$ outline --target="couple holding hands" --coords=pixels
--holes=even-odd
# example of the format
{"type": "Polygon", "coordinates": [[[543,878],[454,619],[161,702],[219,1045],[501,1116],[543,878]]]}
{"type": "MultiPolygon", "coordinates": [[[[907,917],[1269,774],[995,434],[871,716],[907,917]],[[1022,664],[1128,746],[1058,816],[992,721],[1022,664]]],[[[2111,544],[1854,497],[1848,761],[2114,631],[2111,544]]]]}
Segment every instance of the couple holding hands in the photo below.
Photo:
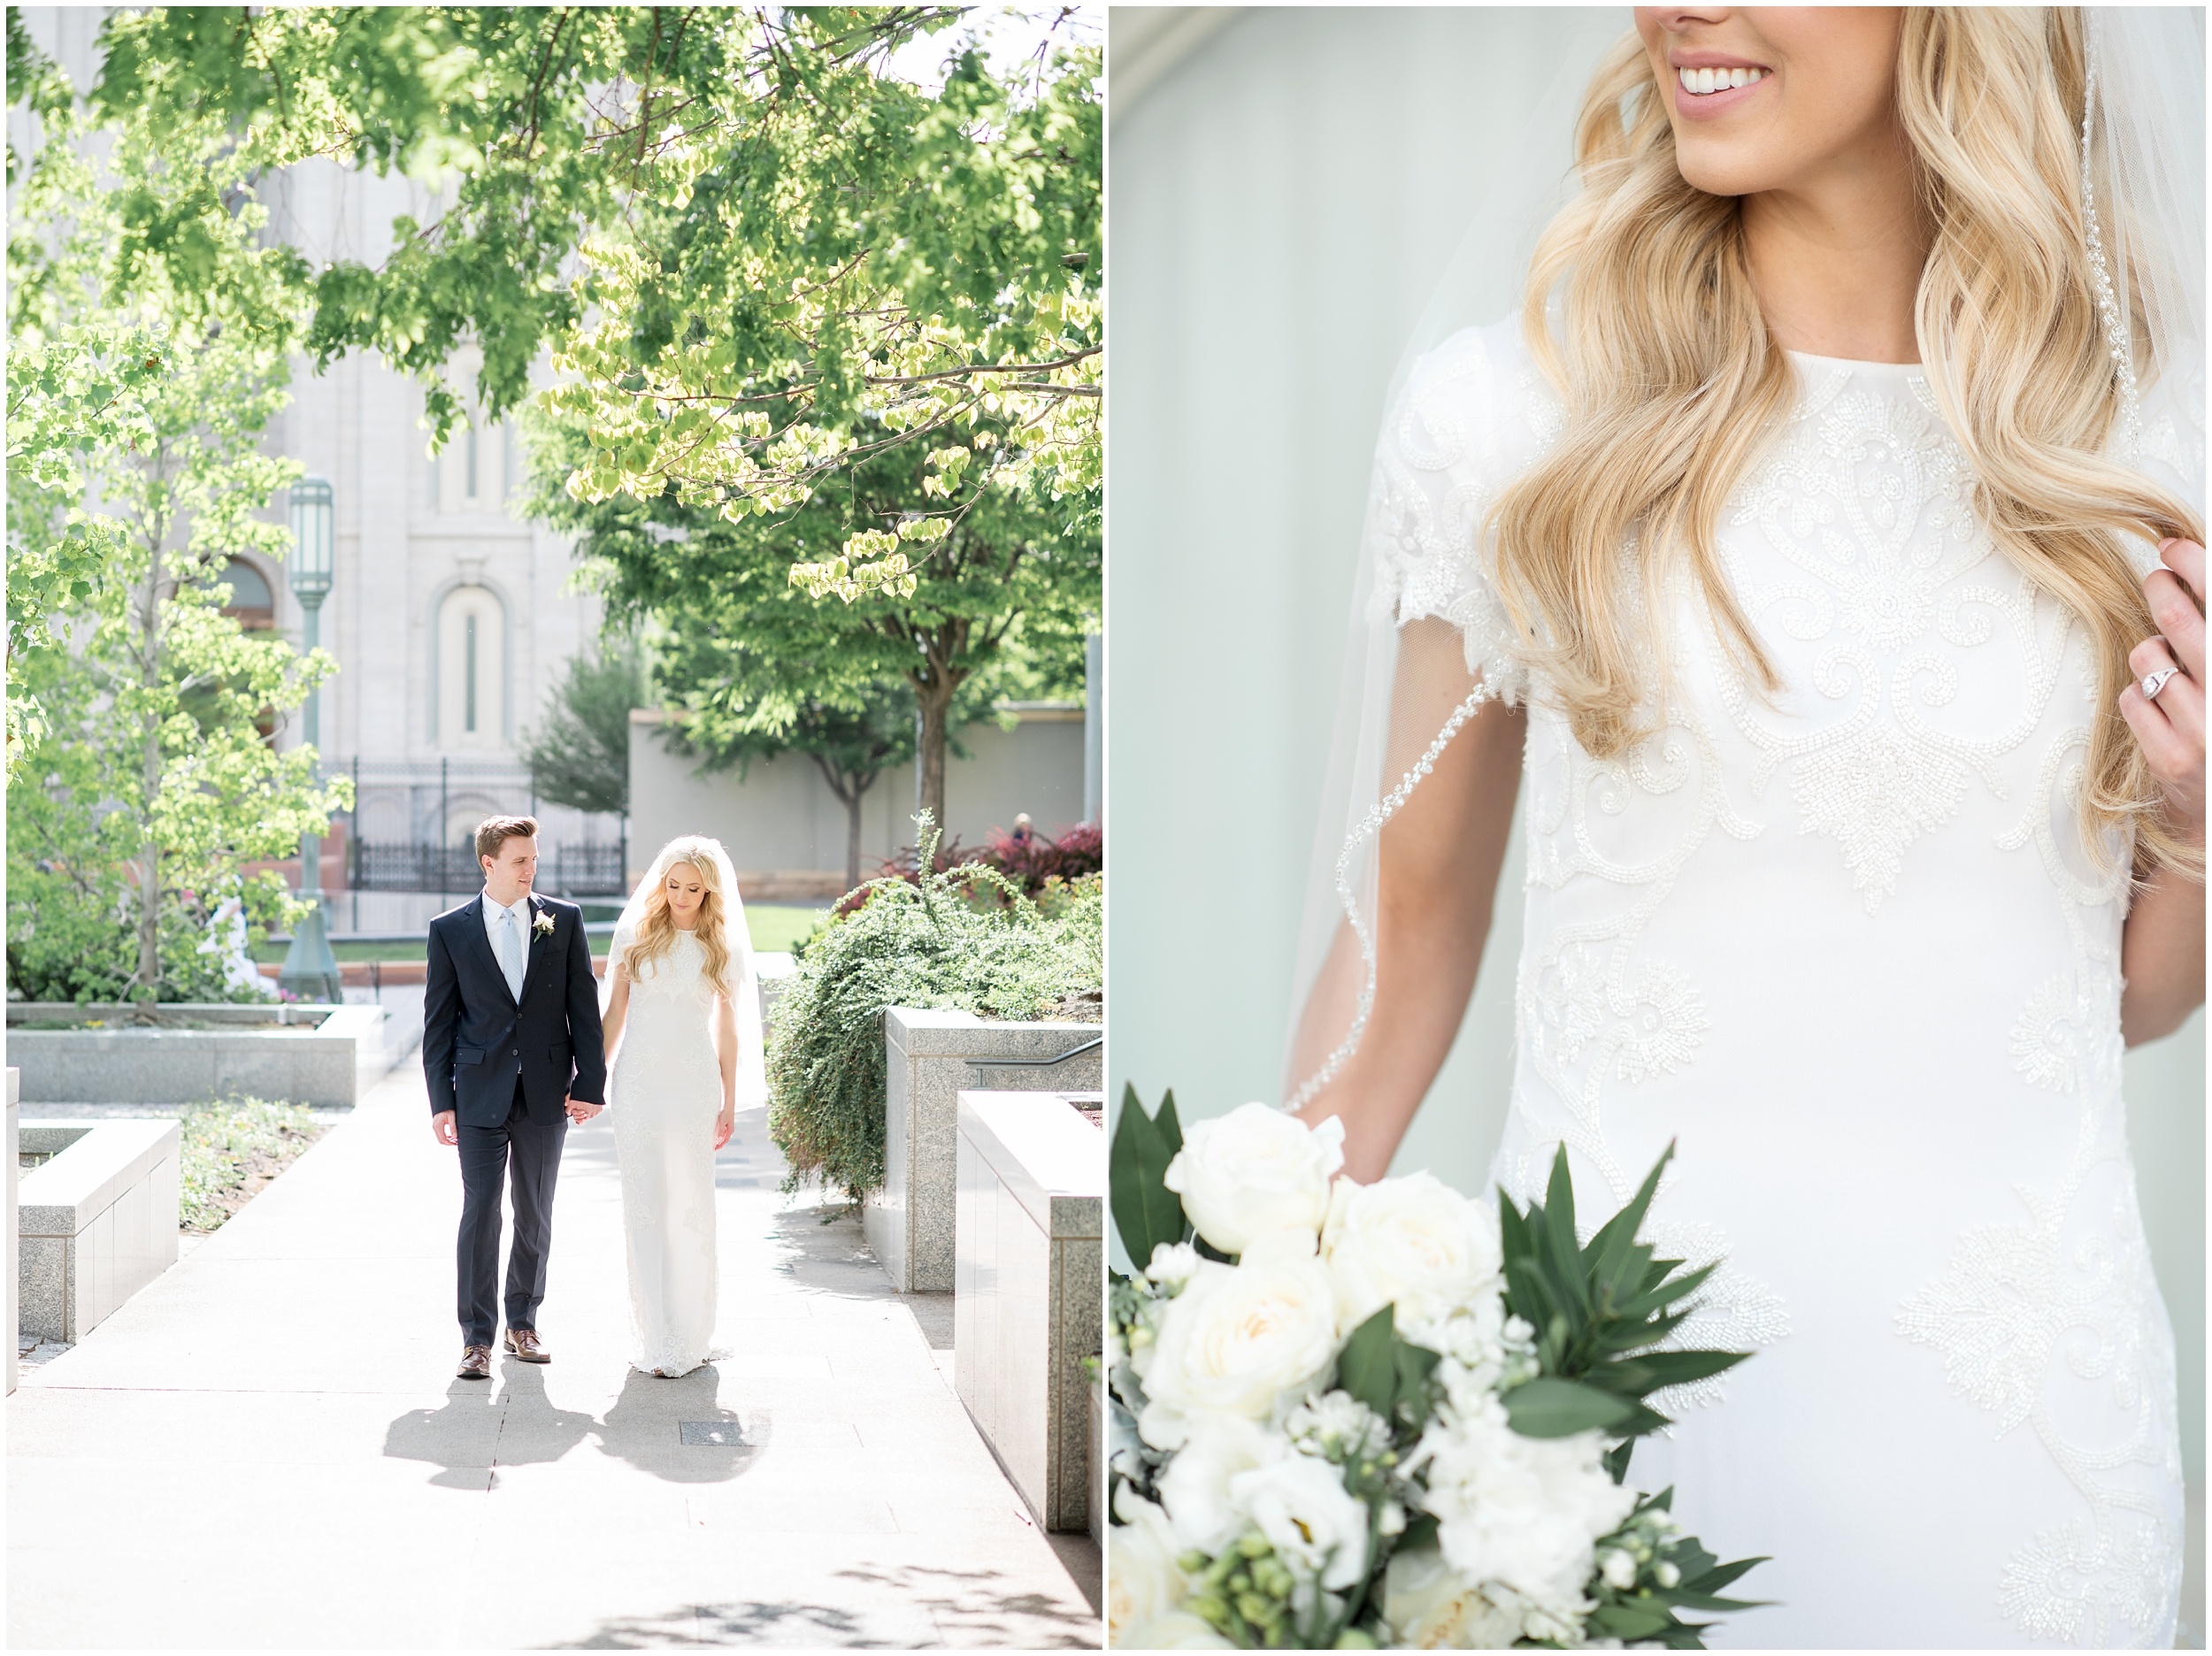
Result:
{"type": "Polygon", "coordinates": [[[639,1371],[673,1378],[708,1361],[718,1293],[713,1156],[733,1133],[735,1110],[766,1101],[757,980],[734,873],[718,841],[687,835],[664,847],[626,904],[611,945],[603,985],[596,979],[578,906],[536,894],[537,823],[527,816],[492,816],[478,826],[474,844],[486,884],[480,896],[434,919],[429,927],[423,1048],[434,1137],[458,1150],[465,1196],[457,1244],[458,1315],[465,1343],[457,1376],[488,1379],[502,1308],[498,1289],[502,1177],[509,1184],[515,1223],[504,1292],[504,1350],[524,1361],[550,1361],[535,1324],[546,1283],[553,1197],[566,1131],[611,1105],[620,1171],[628,1277],[639,1371]]]}

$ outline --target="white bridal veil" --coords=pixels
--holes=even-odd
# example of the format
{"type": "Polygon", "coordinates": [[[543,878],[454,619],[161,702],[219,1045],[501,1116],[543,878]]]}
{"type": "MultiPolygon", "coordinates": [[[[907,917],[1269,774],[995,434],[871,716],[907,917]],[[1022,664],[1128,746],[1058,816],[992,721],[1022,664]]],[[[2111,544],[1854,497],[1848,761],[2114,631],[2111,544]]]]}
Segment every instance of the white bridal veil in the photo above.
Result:
{"type": "Polygon", "coordinates": [[[719,841],[703,836],[684,836],[664,847],[631,894],[618,922],[610,954],[608,977],[600,988],[603,1011],[607,1002],[615,958],[638,936],[650,894],[664,882],[669,870],[679,863],[710,862],[725,906],[724,926],[730,962],[721,989],[731,997],[735,1013],[739,1047],[736,1070],[736,1106],[740,1110],[761,1108],[767,1100],[759,983],[742,902],[733,865],[719,841]]]}
{"type": "MultiPolygon", "coordinates": [[[[1377,931],[1379,870],[1390,845],[1382,832],[1485,700],[1519,700],[1502,616],[1463,601],[1446,617],[1459,636],[1448,651],[1399,625],[1400,594],[1386,571],[1401,560],[1371,493],[1350,605],[1350,633],[1301,930],[1284,1088],[1288,1108],[1318,1097],[1357,1050],[1376,1009],[1379,958],[1389,947],[1377,931]]],[[[2092,82],[2082,165],[2085,197],[2093,206],[2089,257],[2107,272],[2099,300],[2114,353],[2118,454],[2133,458],[2139,390],[2163,374],[2203,375],[2205,266],[2204,12],[2197,7],[2085,7],[2092,82]]],[[[1576,9],[1566,24],[1551,81],[1512,151],[1496,158],[1492,186],[1398,364],[1386,400],[1387,433],[1417,363],[1453,334],[1517,313],[1529,258],[1540,231],[1573,193],[1571,136],[1583,96],[1600,58],[1632,24],[1625,8],[1576,9]]],[[[1479,531],[1470,502],[1463,523],[1436,525],[1439,544],[1420,549],[1458,564],[1474,556],[1479,531]]]]}

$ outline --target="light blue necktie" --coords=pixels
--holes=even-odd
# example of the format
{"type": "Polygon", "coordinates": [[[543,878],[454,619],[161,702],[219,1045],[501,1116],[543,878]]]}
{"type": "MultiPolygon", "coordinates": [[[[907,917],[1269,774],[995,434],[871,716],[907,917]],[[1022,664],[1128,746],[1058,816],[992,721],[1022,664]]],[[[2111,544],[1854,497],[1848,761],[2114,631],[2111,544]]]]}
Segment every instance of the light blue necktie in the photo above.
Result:
{"type": "Polygon", "coordinates": [[[512,909],[502,908],[498,950],[502,970],[515,1000],[519,1003],[523,987],[525,967],[520,941],[512,909]]]}

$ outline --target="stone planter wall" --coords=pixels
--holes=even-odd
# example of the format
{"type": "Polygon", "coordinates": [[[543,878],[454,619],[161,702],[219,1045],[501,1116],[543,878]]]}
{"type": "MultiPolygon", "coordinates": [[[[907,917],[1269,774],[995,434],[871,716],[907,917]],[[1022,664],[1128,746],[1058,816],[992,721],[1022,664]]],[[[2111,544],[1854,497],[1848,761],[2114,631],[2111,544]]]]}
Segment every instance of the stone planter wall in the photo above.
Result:
{"type": "Polygon", "coordinates": [[[40,1121],[35,1117],[19,1123],[21,1151],[50,1153],[53,1158],[22,1177],[18,1192],[19,1331],[43,1338],[74,1343],[178,1259],[180,1126],[174,1120],[40,1121]]]}
{"type": "Polygon", "coordinates": [[[1105,1142],[1101,1127],[1058,1094],[964,1090],[959,1093],[957,1231],[954,1338],[956,1389],[976,1425],[1039,1523],[1048,1530],[1096,1530],[1103,1517],[1093,1510],[1094,1391],[1081,1361],[1101,1351],[1105,1142]]]}
{"type": "Polygon", "coordinates": [[[22,1070],[22,1096],[37,1102],[185,1103],[242,1093],[303,1104],[349,1108],[357,1101],[359,1062],[380,1052],[380,1007],[163,1005],[159,1013],[219,1026],[211,1029],[148,1028],[127,1024],[134,1009],[18,1002],[8,1007],[8,1055],[22,1070]],[[58,1020],[113,1020],[114,1026],[65,1030],[26,1029],[21,1024],[58,1020]],[[277,1027],[256,1027],[280,1014],[286,1023],[277,1027]]]}
{"type": "Polygon", "coordinates": [[[886,1183],[864,1203],[864,1232],[877,1258],[900,1292],[954,1291],[958,1092],[983,1085],[1002,1091],[1089,1091],[1102,1085],[1102,1049],[1094,1049],[1054,1068],[993,1068],[987,1081],[979,1081],[974,1064],[1052,1059],[1100,1038],[1100,1025],[1066,1022],[988,1022],[965,1011],[893,1008],[886,1012],[887,1083],[886,1183]]]}
{"type": "Polygon", "coordinates": [[[19,1070],[10,1066],[6,1072],[6,1175],[7,1200],[6,1240],[7,1254],[6,1269],[7,1323],[12,1331],[6,1352],[6,1392],[12,1395],[18,1384],[18,1353],[14,1334],[19,1328],[19,1070]]]}

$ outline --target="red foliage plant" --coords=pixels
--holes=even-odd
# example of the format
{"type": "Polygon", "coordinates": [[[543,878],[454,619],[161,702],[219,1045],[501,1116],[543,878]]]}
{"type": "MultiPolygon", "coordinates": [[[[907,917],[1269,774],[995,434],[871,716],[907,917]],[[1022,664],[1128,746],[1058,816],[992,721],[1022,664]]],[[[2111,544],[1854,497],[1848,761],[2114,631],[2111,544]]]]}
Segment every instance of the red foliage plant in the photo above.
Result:
{"type": "MultiPolygon", "coordinates": [[[[984,847],[963,847],[956,838],[939,844],[933,861],[934,870],[942,873],[967,864],[988,867],[1020,884],[1025,892],[1033,896],[1045,890],[1048,879],[1070,880],[1102,870],[1102,828],[1095,823],[1076,824],[1056,839],[1036,831],[1024,814],[1010,832],[993,827],[984,847]]],[[[919,852],[917,847],[906,847],[882,863],[877,878],[897,878],[919,884],[919,852]]],[[[834,908],[833,916],[842,916],[864,906],[873,886],[868,884],[847,894],[834,908]]]]}

